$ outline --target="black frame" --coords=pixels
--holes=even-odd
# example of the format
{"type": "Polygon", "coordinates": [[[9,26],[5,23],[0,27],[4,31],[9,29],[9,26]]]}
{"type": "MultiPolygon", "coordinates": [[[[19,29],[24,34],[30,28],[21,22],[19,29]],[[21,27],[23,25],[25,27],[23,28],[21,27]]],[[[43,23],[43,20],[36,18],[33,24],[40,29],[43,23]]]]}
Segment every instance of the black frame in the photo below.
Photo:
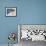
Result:
{"type": "Polygon", "coordinates": [[[8,17],[16,17],[17,15],[17,7],[9,7],[5,7],[5,16],[8,17]],[[16,15],[14,16],[6,16],[7,12],[6,14],[6,8],[8,9],[9,8],[16,8],[16,15]]]}

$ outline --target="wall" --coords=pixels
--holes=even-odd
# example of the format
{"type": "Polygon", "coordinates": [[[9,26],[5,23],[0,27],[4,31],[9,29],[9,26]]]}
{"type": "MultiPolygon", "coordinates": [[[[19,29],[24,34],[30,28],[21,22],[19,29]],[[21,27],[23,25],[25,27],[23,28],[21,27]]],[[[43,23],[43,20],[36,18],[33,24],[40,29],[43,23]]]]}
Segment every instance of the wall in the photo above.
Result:
{"type": "MultiPolygon", "coordinates": [[[[17,33],[18,32],[17,28],[17,24],[46,24],[46,0],[0,0],[0,44],[7,44],[8,42],[7,35],[8,37],[9,32],[16,32],[17,33]],[[16,7],[17,9],[17,16],[15,17],[6,17],[5,14],[5,7],[16,7]]],[[[17,39],[16,42],[17,44],[17,39]]]]}

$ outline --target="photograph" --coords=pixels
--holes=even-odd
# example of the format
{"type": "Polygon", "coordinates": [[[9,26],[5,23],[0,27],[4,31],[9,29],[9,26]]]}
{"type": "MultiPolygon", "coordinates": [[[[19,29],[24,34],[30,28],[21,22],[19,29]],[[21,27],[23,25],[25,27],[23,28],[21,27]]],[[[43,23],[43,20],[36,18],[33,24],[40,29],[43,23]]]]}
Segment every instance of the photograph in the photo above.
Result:
{"type": "Polygon", "coordinates": [[[6,10],[6,16],[16,16],[16,8],[15,7],[11,8],[13,7],[7,7],[6,10]]]}

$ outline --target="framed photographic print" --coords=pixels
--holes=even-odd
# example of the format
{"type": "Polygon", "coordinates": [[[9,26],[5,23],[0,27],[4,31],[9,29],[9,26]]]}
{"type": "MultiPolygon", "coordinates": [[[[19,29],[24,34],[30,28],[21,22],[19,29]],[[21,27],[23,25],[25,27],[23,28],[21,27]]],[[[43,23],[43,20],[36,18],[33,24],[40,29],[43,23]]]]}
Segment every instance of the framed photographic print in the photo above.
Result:
{"type": "Polygon", "coordinates": [[[16,16],[16,7],[6,7],[6,14],[5,12],[6,16],[16,16]]]}

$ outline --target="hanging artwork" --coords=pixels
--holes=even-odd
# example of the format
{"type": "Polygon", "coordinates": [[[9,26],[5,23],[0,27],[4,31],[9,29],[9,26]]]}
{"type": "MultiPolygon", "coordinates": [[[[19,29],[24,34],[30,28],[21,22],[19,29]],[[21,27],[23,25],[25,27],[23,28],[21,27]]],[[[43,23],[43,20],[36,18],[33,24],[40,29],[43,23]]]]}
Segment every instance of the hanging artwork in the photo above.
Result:
{"type": "Polygon", "coordinates": [[[16,16],[16,8],[14,7],[6,7],[6,16],[16,16]]]}

